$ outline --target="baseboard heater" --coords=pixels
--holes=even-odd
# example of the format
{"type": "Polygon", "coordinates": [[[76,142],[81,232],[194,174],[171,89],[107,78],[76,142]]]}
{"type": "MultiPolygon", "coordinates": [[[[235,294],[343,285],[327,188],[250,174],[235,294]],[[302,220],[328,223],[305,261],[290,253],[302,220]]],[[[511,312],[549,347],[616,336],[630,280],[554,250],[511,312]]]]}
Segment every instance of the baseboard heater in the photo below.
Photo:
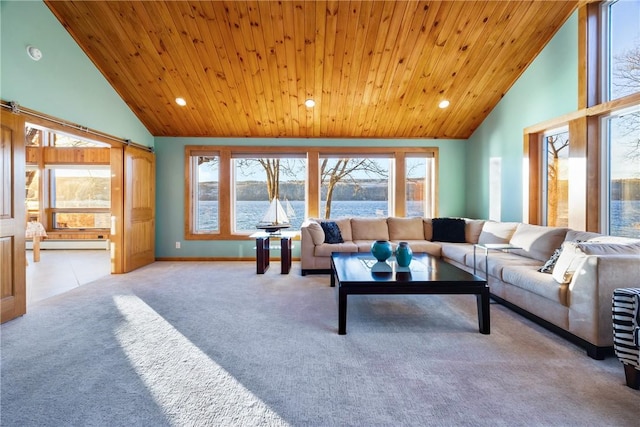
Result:
{"type": "MultiPolygon", "coordinates": [[[[40,249],[64,250],[87,249],[109,250],[109,239],[76,239],[72,240],[54,239],[45,239],[40,242],[40,249]]],[[[26,249],[31,250],[33,249],[33,245],[32,241],[28,240],[26,242],[26,249]]]]}

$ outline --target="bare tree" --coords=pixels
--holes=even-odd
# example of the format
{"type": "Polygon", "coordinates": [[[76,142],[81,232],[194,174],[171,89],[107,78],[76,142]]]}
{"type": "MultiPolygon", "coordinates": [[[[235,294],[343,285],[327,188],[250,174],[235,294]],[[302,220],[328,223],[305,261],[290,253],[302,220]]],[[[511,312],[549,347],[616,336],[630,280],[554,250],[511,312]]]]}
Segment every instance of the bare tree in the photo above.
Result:
{"type": "Polygon", "coordinates": [[[547,184],[547,222],[549,226],[557,226],[558,218],[558,208],[560,192],[560,181],[559,177],[560,159],[560,152],[569,146],[569,139],[563,136],[567,134],[561,133],[562,134],[551,135],[546,138],[547,142],[548,159],[547,184]]]}
{"type": "MultiPolygon", "coordinates": [[[[617,93],[622,96],[640,92],[640,39],[634,46],[620,55],[614,57],[615,63],[612,84],[616,89],[617,93]]],[[[629,141],[629,149],[628,156],[632,159],[640,159],[640,112],[633,112],[620,118],[619,122],[620,128],[623,137],[631,137],[629,141]]]]}
{"type": "Polygon", "coordinates": [[[241,171],[245,168],[250,168],[251,164],[258,163],[264,170],[266,175],[267,195],[268,193],[269,202],[275,198],[280,199],[280,181],[281,175],[292,177],[296,177],[299,171],[300,167],[296,162],[290,162],[289,159],[271,158],[258,158],[256,159],[240,159],[238,165],[241,171]]]}
{"type": "Polygon", "coordinates": [[[331,204],[335,188],[338,183],[344,180],[349,180],[357,186],[358,184],[353,174],[357,171],[363,172],[369,176],[386,177],[387,173],[378,163],[369,159],[359,159],[347,158],[337,159],[334,164],[330,164],[330,159],[323,158],[320,169],[321,182],[327,185],[326,203],[325,207],[324,218],[329,219],[331,212],[331,204]]]}

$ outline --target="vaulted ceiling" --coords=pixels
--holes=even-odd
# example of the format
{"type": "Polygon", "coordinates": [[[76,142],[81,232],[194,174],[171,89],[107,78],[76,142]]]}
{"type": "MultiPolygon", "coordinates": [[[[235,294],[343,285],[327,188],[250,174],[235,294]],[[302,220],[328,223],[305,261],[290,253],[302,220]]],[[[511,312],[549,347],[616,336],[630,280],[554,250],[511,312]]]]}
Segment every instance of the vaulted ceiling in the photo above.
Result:
{"type": "Polygon", "coordinates": [[[154,136],[263,137],[468,138],[578,5],[579,1],[318,1],[46,1],[47,5],[126,103],[154,136]],[[451,105],[444,110],[437,105],[445,98],[451,105]],[[186,99],[184,108],[175,103],[177,96],[186,99]],[[305,99],[315,99],[315,107],[305,107],[305,99]]]}

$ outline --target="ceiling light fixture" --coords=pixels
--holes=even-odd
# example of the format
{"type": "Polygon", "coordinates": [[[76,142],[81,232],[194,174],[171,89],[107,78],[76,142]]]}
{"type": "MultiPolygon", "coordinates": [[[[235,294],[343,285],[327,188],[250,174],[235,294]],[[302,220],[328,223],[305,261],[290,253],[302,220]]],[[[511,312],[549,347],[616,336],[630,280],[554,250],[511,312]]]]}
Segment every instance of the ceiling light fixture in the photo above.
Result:
{"type": "Polygon", "coordinates": [[[42,52],[37,48],[33,46],[30,45],[26,48],[28,56],[35,61],[39,61],[42,57],[42,52]]]}
{"type": "Polygon", "coordinates": [[[315,101],[312,99],[307,99],[305,102],[305,106],[309,108],[311,108],[315,106],[315,101]]]}
{"type": "Polygon", "coordinates": [[[185,99],[180,97],[179,97],[175,99],[176,104],[178,104],[180,106],[186,106],[187,103],[185,99]]]}
{"type": "Polygon", "coordinates": [[[450,104],[451,103],[447,100],[444,100],[439,103],[439,108],[443,109],[448,107],[450,104]]]}

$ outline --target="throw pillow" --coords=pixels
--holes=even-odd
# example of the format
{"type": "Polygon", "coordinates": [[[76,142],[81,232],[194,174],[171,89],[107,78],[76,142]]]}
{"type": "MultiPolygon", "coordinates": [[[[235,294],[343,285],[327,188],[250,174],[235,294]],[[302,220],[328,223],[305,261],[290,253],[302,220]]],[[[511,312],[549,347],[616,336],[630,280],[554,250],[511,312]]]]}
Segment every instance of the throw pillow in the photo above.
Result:
{"type": "Polygon", "coordinates": [[[551,274],[552,273],[555,266],[559,257],[560,257],[562,250],[562,248],[556,248],[550,258],[545,262],[543,266],[538,269],[539,272],[551,274]]]}
{"type": "Polygon", "coordinates": [[[465,220],[460,218],[434,218],[432,221],[432,226],[433,232],[432,241],[448,242],[455,243],[466,243],[465,232],[465,220]]]}
{"type": "Polygon", "coordinates": [[[567,284],[571,282],[574,273],[586,256],[586,254],[578,247],[579,243],[566,241],[562,245],[562,251],[553,269],[552,274],[555,281],[561,284],[567,284]]]}
{"type": "Polygon", "coordinates": [[[332,221],[325,221],[320,223],[321,226],[325,234],[325,238],[324,243],[331,243],[329,244],[338,243],[343,243],[344,241],[339,228],[336,222],[332,221]]]}
{"type": "Polygon", "coordinates": [[[318,222],[309,220],[307,224],[307,228],[313,241],[314,245],[319,245],[325,242],[325,234],[322,227],[318,222]]]}

